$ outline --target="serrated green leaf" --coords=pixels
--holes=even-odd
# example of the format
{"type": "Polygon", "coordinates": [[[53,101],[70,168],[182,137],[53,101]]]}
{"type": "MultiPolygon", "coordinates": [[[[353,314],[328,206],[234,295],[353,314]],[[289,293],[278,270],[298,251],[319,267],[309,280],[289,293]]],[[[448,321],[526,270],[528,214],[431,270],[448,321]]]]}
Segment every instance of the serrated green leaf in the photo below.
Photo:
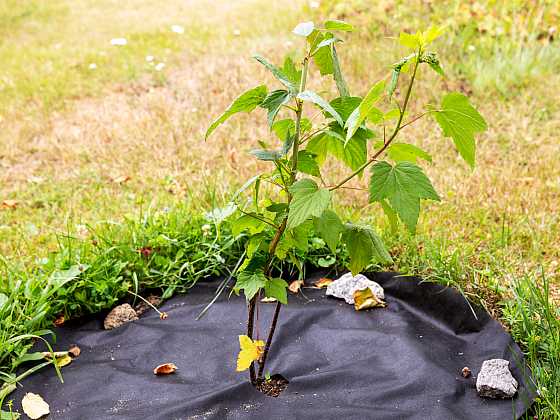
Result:
{"type": "MultiPolygon", "coordinates": [[[[1,410],[0,411],[0,420],[16,420],[20,419],[21,415],[20,413],[12,411],[13,412],[9,412],[1,410]]],[[[14,389],[16,388],[14,384],[14,389]]]]}
{"type": "Polygon", "coordinates": [[[267,116],[268,123],[271,128],[277,115],[283,105],[290,101],[290,93],[285,90],[276,90],[271,92],[270,92],[260,105],[260,106],[268,111],[267,116]]]}
{"type": "Polygon", "coordinates": [[[347,224],[342,237],[348,251],[350,258],[349,268],[353,275],[357,275],[373,261],[381,263],[391,263],[392,259],[378,235],[369,227],[350,224],[347,224]]]}
{"type": "Polygon", "coordinates": [[[320,96],[314,92],[309,90],[305,90],[307,91],[302,92],[297,95],[297,98],[303,101],[311,102],[315,104],[321,108],[329,114],[342,126],[344,123],[341,117],[331,105],[324,99],[320,96]]]}
{"type": "Polygon", "coordinates": [[[334,211],[326,209],[320,217],[314,219],[314,225],[316,233],[324,240],[333,253],[335,252],[339,242],[341,234],[344,230],[344,226],[337,214],[334,211]]]}
{"type": "Polygon", "coordinates": [[[340,20],[328,20],[324,22],[325,29],[330,30],[341,31],[345,31],[350,32],[354,30],[354,28],[352,25],[340,20]]]}
{"type": "Polygon", "coordinates": [[[286,56],[282,69],[282,71],[286,76],[290,80],[294,86],[299,87],[301,80],[302,74],[302,70],[297,69],[295,64],[290,56],[286,56]]]}
{"type": "Polygon", "coordinates": [[[252,112],[256,107],[262,103],[267,94],[267,90],[266,86],[262,85],[247,91],[241,95],[228,107],[226,111],[217,118],[209,127],[205,135],[205,139],[207,139],[215,129],[233,115],[242,112],[252,112]]]}
{"type": "Polygon", "coordinates": [[[273,74],[275,78],[279,81],[285,86],[286,86],[291,93],[297,91],[297,87],[293,84],[289,77],[280,69],[266,60],[265,58],[259,55],[254,55],[253,58],[263,65],[273,74]]]}
{"type": "Polygon", "coordinates": [[[398,225],[398,217],[396,213],[389,204],[386,200],[381,200],[380,203],[384,212],[387,217],[388,218],[392,233],[395,234],[397,233],[398,225]]]}
{"type": "MultiPolygon", "coordinates": [[[[431,163],[432,159],[431,155],[422,149],[414,145],[410,144],[397,142],[393,142],[386,150],[389,158],[396,162],[409,161],[407,162],[417,163],[418,157],[431,163]]],[[[383,146],[383,141],[376,143],[375,147],[379,148],[383,146]]]]}
{"type": "Polygon", "coordinates": [[[356,108],[348,118],[344,127],[347,129],[346,140],[350,139],[361,125],[372,110],[374,106],[381,98],[385,89],[385,82],[382,80],[373,85],[358,107],[356,108]]]}
{"type": "Polygon", "coordinates": [[[421,57],[420,62],[423,63],[427,63],[434,71],[442,76],[444,76],[444,72],[440,64],[440,62],[438,57],[436,53],[432,52],[425,52],[421,57]]]}
{"type": "Polygon", "coordinates": [[[290,251],[294,249],[304,252],[308,251],[309,244],[308,239],[312,224],[309,220],[292,229],[286,231],[283,235],[277,247],[275,254],[279,259],[284,260],[290,251]]]}
{"type": "Polygon", "coordinates": [[[333,122],[329,127],[328,131],[312,138],[308,143],[306,149],[316,154],[316,159],[319,164],[322,164],[328,154],[345,163],[350,169],[356,170],[367,161],[367,140],[373,137],[373,133],[369,130],[360,128],[348,142],[345,142],[344,135],[344,131],[337,123],[333,122]]]}
{"type": "Polygon", "coordinates": [[[313,53],[312,59],[319,70],[321,75],[323,76],[334,73],[333,59],[332,54],[331,46],[325,46],[318,48],[317,47],[321,42],[334,37],[331,33],[325,33],[315,30],[308,38],[310,45],[310,49],[313,53]]]}
{"type": "Polygon", "coordinates": [[[330,101],[330,105],[338,112],[344,122],[346,122],[349,117],[355,109],[359,106],[362,101],[362,97],[352,96],[341,96],[330,101]]]}
{"type": "Polygon", "coordinates": [[[260,289],[264,288],[267,282],[267,278],[262,271],[252,271],[244,270],[237,275],[237,279],[236,283],[234,287],[234,291],[238,294],[242,289],[246,297],[247,301],[251,300],[257,293],[260,289]]]}
{"type": "Polygon", "coordinates": [[[388,163],[383,161],[378,163],[373,166],[369,189],[370,195],[370,202],[379,201],[388,199],[392,207],[411,232],[415,232],[420,206],[420,199],[428,199],[436,201],[441,201],[429,180],[420,167],[410,162],[400,162],[393,166],[388,163]]]}
{"type": "Polygon", "coordinates": [[[274,298],[278,300],[281,304],[287,304],[287,291],[288,283],[280,278],[274,278],[268,280],[265,285],[265,296],[270,298],[274,298]]]}
{"type": "Polygon", "coordinates": [[[423,32],[422,35],[424,45],[427,45],[432,42],[439,37],[445,32],[446,28],[445,26],[431,26],[428,30],[423,32]]]}
{"type": "Polygon", "coordinates": [[[315,159],[315,154],[307,150],[302,150],[298,152],[298,160],[297,164],[298,170],[302,172],[316,177],[320,177],[320,170],[318,162],[315,159]]]}
{"type": "Polygon", "coordinates": [[[307,178],[298,181],[291,186],[289,190],[292,195],[292,200],[289,206],[287,228],[292,229],[303,223],[310,217],[320,217],[330,204],[331,198],[331,192],[327,189],[320,189],[313,180],[307,178]]]}
{"type": "Polygon", "coordinates": [[[442,129],[445,137],[451,137],[453,140],[457,149],[466,162],[473,168],[475,164],[475,149],[476,147],[474,135],[487,129],[486,121],[470,103],[467,97],[459,93],[450,93],[444,97],[440,109],[433,112],[434,117],[442,129]]]}
{"type": "MultiPolygon", "coordinates": [[[[282,119],[274,122],[272,126],[272,131],[277,135],[280,140],[285,141],[288,135],[288,133],[293,136],[295,133],[295,122],[290,119],[282,119]]],[[[310,131],[312,127],[310,120],[306,118],[302,118],[301,123],[301,132],[304,133],[310,131]]]]}
{"type": "Polygon", "coordinates": [[[310,22],[302,22],[297,25],[293,30],[292,32],[296,35],[304,37],[307,37],[313,33],[315,27],[313,22],[309,21],[310,22]]]}
{"type": "Polygon", "coordinates": [[[252,217],[253,213],[250,215],[243,215],[237,219],[231,224],[231,228],[233,236],[239,236],[243,231],[248,230],[251,235],[257,234],[263,231],[266,227],[266,223],[254,217],[252,217]]]}

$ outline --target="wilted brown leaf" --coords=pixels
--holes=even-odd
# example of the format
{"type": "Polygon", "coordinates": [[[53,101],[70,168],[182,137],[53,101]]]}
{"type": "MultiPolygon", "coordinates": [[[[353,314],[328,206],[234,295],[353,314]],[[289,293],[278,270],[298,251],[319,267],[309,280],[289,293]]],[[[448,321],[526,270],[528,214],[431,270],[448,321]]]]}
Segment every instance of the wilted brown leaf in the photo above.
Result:
{"type": "Polygon", "coordinates": [[[355,310],[358,311],[371,308],[381,307],[385,307],[387,305],[373,293],[369,287],[362,290],[356,290],[354,293],[354,302],[355,310]]]}
{"type": "Polygon", "coordinates": [[[328,288],[326,287],[334,281],[332,279],[324,278],[320,278],[319,280],[314,283],[314,287],[317,288],[328,288]]]}
{"type": "Polygon", "coordinates": [[[177,366],[175,364],[171,363],[166,363],[158,366],[153,371],[155,375],[168,375],[173,373],[177,370],[177,366]]]}
{"type": "Polygon", "coordinates": [[[461,372],[463,377],[465,378],[469,378],[470,377],[472,372],[471,371],[469,367],[464,367],[461,372]]]}
{"type": "Polygon", "coordinates": [[[81,349],[76,345],[71,345],[68,351],[68,352],[71,356],[75,358],[79,357],[81,353],[81,349]]]}
{"type": "Polygon", "coordinates": [[[53,323],[54,323],[55,326],[58,327],[62,326],[65,322],[65,318],[63,314],[61,314],[57,316],[53,323]]]}
{"type": "Polygon", "coordinates": [[[300,289],[303,284],[303,280],[294,280],[296,281],[292,281],[289,286],[288,289],[291,293],[298,293],[300,289]]]}
{"type": "Polygon", "coordinates": [[[40,395],[32,393],[26,393],[21,402],[23,411],[29,418],[35,420],[47,415],[50,414],[50,410],[49,406],[43,399],[40,395]]]}
{"type": "Polygon", "coordinates": [[[10,209],[14,209],[18,206],[19,202],[16,200],[9,199],[7,200],[2,201],[1,207],[3,208],[10,209]]]}

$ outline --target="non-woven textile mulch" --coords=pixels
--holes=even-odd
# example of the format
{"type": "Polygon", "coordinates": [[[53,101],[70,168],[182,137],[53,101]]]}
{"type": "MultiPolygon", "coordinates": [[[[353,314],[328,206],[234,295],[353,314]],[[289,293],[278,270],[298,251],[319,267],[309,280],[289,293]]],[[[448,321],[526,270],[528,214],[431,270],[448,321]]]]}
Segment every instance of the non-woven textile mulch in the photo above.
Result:
{"type": "MultiPolygon", "coordinates": [[[[273,374],[280,373],[290,381],[287,389],[277,398],[262,395],[249,384],[247,372],[237,373],[235,369],[239,334],[244,334],[247,312],[245,298],[224,294],[200,322],[194,319],[214,294],[217,282],[200,283],[186,295],[173,298],[161,307],[170,316],[164,321],[154,311],[116,330],[102,330],[102,319],[93,319],[78,327],[57,329],[57,350],[76,344],[83,350],[80,357],[63,369],[64,385],[51,367],[23,381],[24,386],[11,396],[18,403],[26,391],[40,394],[50,405],[52,419],[329,419],[518,419],[526,410],[534,395],[528,370],[524,366],[522,353],[505,330],[482,309],[474,308],[476,317],[464,298],[453,289],[390,273],[368,275],[385,288],[387,307],[357,312],[342,300],[325,296],[325,290],[305,288],[302,294],[290,296],[288,305],[283,308],[267,368],[273,374]],[[521,386],[514,400],[480,399],[475,390],[475,377],[483,361],[492,357],[510,360],[512,373],[521,386]],[[177,364],[178,371],[170,376],[154,376],[153,367],[166,362],[177,364]],[[460,371],[466,366],[472,370],[472,378],[464,378],[460,371]]],[[[259,313],[260,337],[264,339],[275,304],[261,304],[259,313]]]]}

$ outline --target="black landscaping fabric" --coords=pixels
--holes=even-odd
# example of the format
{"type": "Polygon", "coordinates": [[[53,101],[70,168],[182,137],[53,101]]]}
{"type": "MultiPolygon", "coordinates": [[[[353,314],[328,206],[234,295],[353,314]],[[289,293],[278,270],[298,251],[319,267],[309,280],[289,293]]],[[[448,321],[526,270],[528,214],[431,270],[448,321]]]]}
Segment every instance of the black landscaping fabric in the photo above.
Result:
{"type": "MultiPolygon", "coordinates": [[[[195,317],[213,296],[217,283],[200,283],[186,295],[173,298],[161,307],[170,316],[163,322],[154,311],[116,330],[103,331],[101,319],[94,319],[79,327],[57,329],[57,350],[76,343],[82,350],[81,356],[63,370],[64,384],[60,383],[53,369],[49,368],[23,381],[23,387],[11,395],[18,407],[25,392],[39,393],[51,405],[51,419],[306,419],[517,419],[525,412],[534,394],[527,385],[530,380],[520,350],[503,328],[484,311],[475,308],[477,319],[463,297],[453,289],[390,273],[379,273],[368,276],[385,287],[387,308],[357,312],[344,301],[325,296],[325,290],[303,289],[303,294],[290,296],[289,305],[283,308],[267,368],[273,374],[280,373],[290,381],[287,389],[277,398],[266,396],[255,390],[248,382],[248,372],[235,372],[239,334],[245,334],[246,306],[244,298],[224,294],[203,319],[196,322],[195,317]],[[510,360],[513,375],[520,382],[520,390],[514,400],[488,400],[477,397],[474,379],[483,361],[492,357],[510,360]],[[174,362],[179,370],[171,376],[154,376],[153,367],[166,362],[174,362]],[[470,367],[474,377],[466,379],[460,375],[464,366],[470,367]]],[[[260,337],[264,337],[275,304],[261,304],[259,309],[260,337]]]]}

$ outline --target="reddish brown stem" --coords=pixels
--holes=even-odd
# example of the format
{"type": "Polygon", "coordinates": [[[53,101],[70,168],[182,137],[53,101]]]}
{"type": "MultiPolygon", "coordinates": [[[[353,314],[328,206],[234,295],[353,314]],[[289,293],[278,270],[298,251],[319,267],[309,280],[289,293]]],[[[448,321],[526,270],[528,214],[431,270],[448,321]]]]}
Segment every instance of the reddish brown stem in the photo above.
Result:
{"type": "Polygon", "coordinates": [[[259,367],[257,378],[261,380],[264,372],[264,368],[266,363],[267,356],[269,352],[276,327],[280,311],[282,304],[278,301],[276,305],[271,325],[270,329],[265,346],[264,350],[259,367]]]}
{"type": "MultiPolygon", "coordinates": [[[[254,322],[255,309],[257,296],[256,295],[249,301],[248,308],[248,315],[247,332],[247,336],[252,339],[253,338],[254,322]]],[[[250,369],[250,380],[252,384],[256,384],[256,378],[255,369],[253,364],[251,364],[250,369]]]]}

